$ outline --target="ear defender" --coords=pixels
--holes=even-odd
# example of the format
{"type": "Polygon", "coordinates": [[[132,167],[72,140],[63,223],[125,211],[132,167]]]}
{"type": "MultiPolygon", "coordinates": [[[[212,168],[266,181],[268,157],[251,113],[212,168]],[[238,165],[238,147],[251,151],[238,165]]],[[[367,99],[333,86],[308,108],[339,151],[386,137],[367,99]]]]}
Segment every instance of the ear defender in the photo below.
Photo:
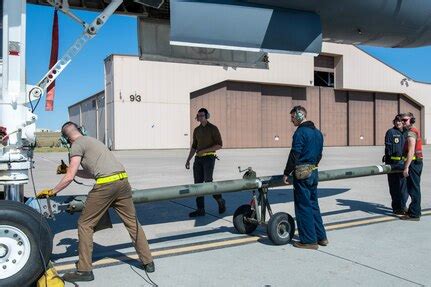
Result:
{"type": "Polygon", "coordinates": [[[304,119],[304,115],[299,111],[298,110],[295,114],[295,118],[299,121],[302,121],[304,119]]]}
{"type": "Polygon", "coordinates": [[[62,134],[59,139],[60,143],[64,146],[66,147],[70,145],[69,139],[62,134]]]}
{"type": "Polygon", "coordinates": [[[296,107],[295,108],[295,119],[300,122],[303,121],[304,117],[304,115],[300,110],[298,106],[296,107]]]}
{"type": "MultiPolygon", "coordinates": [[[[203,108],[202,108],[200,109],[199,109],[198,113],[201,112],[205,113],[205,119],[209,119],[210,118],[210,114],[207,109],[203,108]]],[[[195,119],[198,120],[198,114],[197,114],[195,119]]]]}
{"type": "Polygon", "coordinates": [[[63,146],[70,147],[71,145],[70,139],[69,138],[64,132],[64,128],[69,125],[73,125],[83,136],[86,136],[87,135],[86,130],[82,127],[78,126],[76,123],[72,122],[69,121],[64,124],[63,125],[61,129],[61,135],[59,140],[60,142],[63,146]]]}
{"type": "Polygon", "coordinates": [[[87,136],[87,133],[84,127],[82,126],[78,128],[78,130],[83,136],[87,136]]]}

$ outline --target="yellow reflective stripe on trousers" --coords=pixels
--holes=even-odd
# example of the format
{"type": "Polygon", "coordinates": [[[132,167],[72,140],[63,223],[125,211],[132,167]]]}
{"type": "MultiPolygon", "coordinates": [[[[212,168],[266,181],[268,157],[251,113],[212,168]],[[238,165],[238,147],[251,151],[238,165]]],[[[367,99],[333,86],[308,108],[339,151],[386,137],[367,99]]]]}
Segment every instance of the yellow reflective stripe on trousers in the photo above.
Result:
{"type": "Polygon", "coordinates": [[[128,178],[128,177],[127,173],[123,172],[124,173],[120,173],[105,177],[103,177],[96,179],[96,184],[104,184],[112,182],[126,178],[128,178]]]}

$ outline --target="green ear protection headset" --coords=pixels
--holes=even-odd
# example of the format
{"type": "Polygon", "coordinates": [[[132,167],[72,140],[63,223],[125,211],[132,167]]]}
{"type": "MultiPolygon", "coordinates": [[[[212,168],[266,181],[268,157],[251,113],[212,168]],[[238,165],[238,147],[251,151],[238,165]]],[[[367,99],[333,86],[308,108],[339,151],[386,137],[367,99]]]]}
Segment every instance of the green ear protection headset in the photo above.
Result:
{"type": "Polygon", "coordinates": [[[304,115],[301,111],[302,106],[296,106],[293,108],[294,112],[294,116],[296,120],[300,122],[304,120],[305,116],[304,115]]]}
{"type": "Polygon", "coordinates": [[[79,127],[76,123],[69,121],[65,123],[64,123],[61,129],[61,133],[60,142],[63,146],[69,147],[71,146],[71,142],[69,138],[64,132],[64,128],[70,125],[73,125],[82,135],[86,135],[85,129],[83,127],[79,127]]]}

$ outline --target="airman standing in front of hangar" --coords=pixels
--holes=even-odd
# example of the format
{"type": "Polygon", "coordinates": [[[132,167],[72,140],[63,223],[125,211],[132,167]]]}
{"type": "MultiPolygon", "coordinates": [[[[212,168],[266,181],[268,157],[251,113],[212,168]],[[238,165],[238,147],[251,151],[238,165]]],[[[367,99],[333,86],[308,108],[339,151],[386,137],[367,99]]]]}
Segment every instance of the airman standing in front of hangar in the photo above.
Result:
{"type": "MultiPolygon", "coordinates": [[[[385,151],[384,162],[392,166],[392,169],[399,170],[404,170],[404,157],[403,159],[406,131],[401,120],[401,116],[397,114],[393,120],[393,127],[386,132],[385,139],[385,151]]],[[[387,176],[390,193],[392,201],[391,202],[393,213],[397,215],[405,215],[406,207],[406,203],[408,198],[408,194],[406,188],[406,180],[402,173],[389,173],[387,176]]]]}
{"type": "Polygon", "coordinates": [[[407,191],[411,199],[411,202],[408,209],[407,214],[401,217],[402,220],[408,220],[419,221],[421,214],[421,199],[420,180],[423,167],[423,152],[421,135],[419,130],[414,125],[416,120],[413,114],[409,112],[401,115],[401,119],[405,128],[407,129],[407,141],[405,145],[404,155],[406,159],[404,166],[403,174],[406,178],[407,191]]]}
{"type": "MultiPolygon", "coordinates": [[[[189,154],[185,165],[186,169],[190,169],[190,161],[195,154],[196,154],[195,160],[193,166],[194,183],[213,182],[213,174],[216,157],[216,151],[222,148],[222,139],[219,131],[217,127],[208,121],[210,115],[207,109],[200,108],[195,119],[201,124],[193,130],[193,140],[189,154]]],[[[203,195],[196,198],[197,210],[189,214],[190,217],[205,216],[205,204],[203,195]]],[[[218,204],[219,214],[224,213],[226,209],[225,205],[225,201],[220,193],[212,195],[218,204]]]]}
{"type": "Polygon", "coordinates": [[[293,136],[292,146],[284,172],[283,180],[286,184],[290,183],[288,177],[293,171],[294,199],[295,211],[300,241],[292,243],[296,247],[310,249],[318,249],[318,245],[327,246],[328,242],[318,203],[317,187],[318,183],[318,174],[317,167],[322,157],[323,145],[323,135],[315,126],[313,122],[306,119],[307,113],[306,109],[301,106],[296,106],[290,111],[291,121],[297,128],[293,136]]]}

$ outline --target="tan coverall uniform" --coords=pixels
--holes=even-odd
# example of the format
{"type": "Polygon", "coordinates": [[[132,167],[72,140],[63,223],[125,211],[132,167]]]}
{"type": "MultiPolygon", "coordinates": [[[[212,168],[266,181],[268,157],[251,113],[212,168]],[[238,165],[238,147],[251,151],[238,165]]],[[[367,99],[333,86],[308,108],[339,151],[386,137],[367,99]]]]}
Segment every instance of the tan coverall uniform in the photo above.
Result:
{"type": "MultiPolygon", "coordinates": [[[[108,211],[109,207],[113,207],[123,222],[131,237],[140,260],[145,264],[147,264],[153,261],[147,240],[143,230],[136,216],[135,208],[132,199],[131,187],[127,178],[119,177],[122,178],[107,183],[99,184],[96,183],[88,195],[85,205],[78,222],[78,230],[79,244],[78,248],[79,256],[79,260],[77,266],[77,271],[92,271],[93,232],[95,227],[103,215],[108,211]]],[[[112,152],[101,142],[91,137],[85,136],[81,136],[71,145],[70,157],[80,156],[83,169],[95,179],[99,179],[118,174],[124,174],[125,170],[122,164],[117,160],[112,152]]]]}

